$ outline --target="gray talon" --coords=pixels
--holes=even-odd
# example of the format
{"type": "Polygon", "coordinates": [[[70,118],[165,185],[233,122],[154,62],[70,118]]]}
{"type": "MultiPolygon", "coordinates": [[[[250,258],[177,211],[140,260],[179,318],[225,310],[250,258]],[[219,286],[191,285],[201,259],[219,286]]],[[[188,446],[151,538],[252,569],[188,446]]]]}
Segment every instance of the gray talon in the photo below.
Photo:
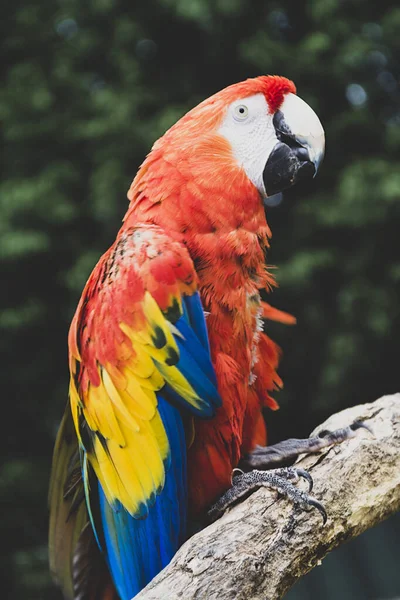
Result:
{"type": "Polygon", "coordinates": [[[298,468],[296,468],[297,474],[308,482],[309,486],[309,491],[308,489],[309,494],[312,490],[313,488],[313,480],[310,474],[306,470],[298,468]]]}
{"type": "Polygon", "coordinates": [[[353,431],[357,431],[358,429],[362,428],[366,430],[374,437],[375,437],[374,433],[371,427],[364,422],[365,421],[360,421],[356,420],[350,425],[350,429],[353,431]]]}
{"type": "Polygon", "coordinates": [[[315,499],[310,497],[309,496],[307,503],[312,506],[316,508],[320,513],[322,517],[323,521],[323,525],[325,525],[327,521],[327,513],[323,505],[315,499]]]}

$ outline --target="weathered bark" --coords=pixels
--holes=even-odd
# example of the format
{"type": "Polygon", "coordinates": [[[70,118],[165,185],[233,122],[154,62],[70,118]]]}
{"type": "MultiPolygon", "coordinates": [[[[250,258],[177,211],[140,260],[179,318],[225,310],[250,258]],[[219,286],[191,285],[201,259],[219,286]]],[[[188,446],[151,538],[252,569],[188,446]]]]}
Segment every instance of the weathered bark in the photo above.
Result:
{"type": "Polygon", "coordinates": [[[305,513],[293,507],[288,501],[265,489],[261,489],[227,513],[220,519],[187,541],[169,564],[134,600],[228,600],[275,600],[283,597],[296,581],[319,563],[328,552],[400,510],[400,393],[382,398],[373,403],[356,406],[334,415],[316,430],[342,428],[356,420],[365,420],[373,430],[374,436],[363,429],[358,430],[356,437],[335,448],[302,459],[298,465],[309,470],[314,480],[313,496],[322,501],[328,513],[328,523],[324,526],[317,510],[305,513]]]}

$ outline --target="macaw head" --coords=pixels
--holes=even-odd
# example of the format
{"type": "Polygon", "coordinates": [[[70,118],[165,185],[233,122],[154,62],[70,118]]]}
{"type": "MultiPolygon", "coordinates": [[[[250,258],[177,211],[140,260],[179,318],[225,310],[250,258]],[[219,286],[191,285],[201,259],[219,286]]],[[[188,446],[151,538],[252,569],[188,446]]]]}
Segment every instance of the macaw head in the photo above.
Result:
{"type": "Polygon", "coordinates": [[[219,128],[219,133],[229,141],[234,156],[263,197],[268,197],[293,185],[301,178],[314,177],[324,156],[325,138],[321,122],[313,110],[297,95],[294,83],[283,77],[268,76],[257,78],[227,89],[233,94],[219,128]]]}
{"type": "Polygon", "coordinates": [[[228,186],[230,195],[248,195],[248,190],[256,188],[260,197],[264,199],[290,187],[301,179],[314,177],[324,156],[325,138],[321,122],[311,107],[298,96],[293,82],[281,76],[261,76],[229,86],[202,102],[186,114],[157,141],[134,181],[128,194],[130,200],[141,195],[144,185],[152,186],[153,201],[172,196],[172,188],[179,190],[185,182],[190,182],[193,190],[196,185],[207,190],[217,189],[226,195],[228,186]],[[170,170],[175,169],[176,175],[171,175],[170,170]],[[164,166],[160,168],[160,159],[164,166]]]}

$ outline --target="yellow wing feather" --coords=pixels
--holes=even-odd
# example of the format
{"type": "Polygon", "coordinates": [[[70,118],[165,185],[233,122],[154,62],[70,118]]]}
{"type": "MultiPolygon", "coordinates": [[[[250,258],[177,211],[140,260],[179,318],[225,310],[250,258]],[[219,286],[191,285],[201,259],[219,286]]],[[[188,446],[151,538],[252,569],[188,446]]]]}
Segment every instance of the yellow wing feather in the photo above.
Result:
{"type": "MultiPolygon", "coordinates": [[[[80,441],[85,448],[90,462],[111,506],[118,501],[135,517],[145,516],[149,506],[163,487],[165,479],[165,466],[169,453],[169,444],[162,420],[157,409],[157,392],[167,383],[179,394],[194,406],[199,406],[200,399],[186,379],[173,364],[178,360],[179,352],[172,333],[173,329],[150,294],[146,291],[143,302],[145,321],[141,330],[136,330],[124,323],[118,325],[132,345],[131,356],[118,369],[113,365],[98,365],[99,385],[90,384],[82,398],[76,387],[74,375],[71,379],[70,395],[73,417],[80,441]],[[92,438],[88,441],[82,430],[82,416],[92,438]]],[[[127,356],[125,343],[123,357],[127,356]]]]}
{"type": "Polygon", "coordinates": [[[205,403],[177,367],[179,351],[175,338],[184,337],[171,322],[183,315],[182,294],[196,293],[196,277],[193,264],[185,247],[169,238],[159,227],[147,225],[121,235],[100,261],[89,279],[70,330],[70,368],[71,372],[70,399],[73,419],[78,438],[110,504],[117,505],[119,501],[134,517],[143,517],[164,486],[166,466],[169,462],[170,445],[158,408],[157,393],[167,384],[189,404],[198,411],[205,403]],[[167,314],[174,314],[174,319],[168,320],[167,314]]]}

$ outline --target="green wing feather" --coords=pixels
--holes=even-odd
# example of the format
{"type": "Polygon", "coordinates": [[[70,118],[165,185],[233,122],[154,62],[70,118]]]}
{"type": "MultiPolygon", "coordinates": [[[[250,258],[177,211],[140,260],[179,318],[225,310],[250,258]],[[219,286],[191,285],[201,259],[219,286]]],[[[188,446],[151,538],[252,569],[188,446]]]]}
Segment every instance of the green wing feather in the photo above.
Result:
{"type": "Polygon", "coordinates": [[[85,501],[85,493],[82,478],[78,444],[69,403],[68,404],[58,432],[54,450],[49,492],[50,523],[49,528],[49,558],[50,570],[55,581],[62,590],[65,600],[117,600],[118,597],[112,585],[107,567],[96,543],[85,501]]]}

